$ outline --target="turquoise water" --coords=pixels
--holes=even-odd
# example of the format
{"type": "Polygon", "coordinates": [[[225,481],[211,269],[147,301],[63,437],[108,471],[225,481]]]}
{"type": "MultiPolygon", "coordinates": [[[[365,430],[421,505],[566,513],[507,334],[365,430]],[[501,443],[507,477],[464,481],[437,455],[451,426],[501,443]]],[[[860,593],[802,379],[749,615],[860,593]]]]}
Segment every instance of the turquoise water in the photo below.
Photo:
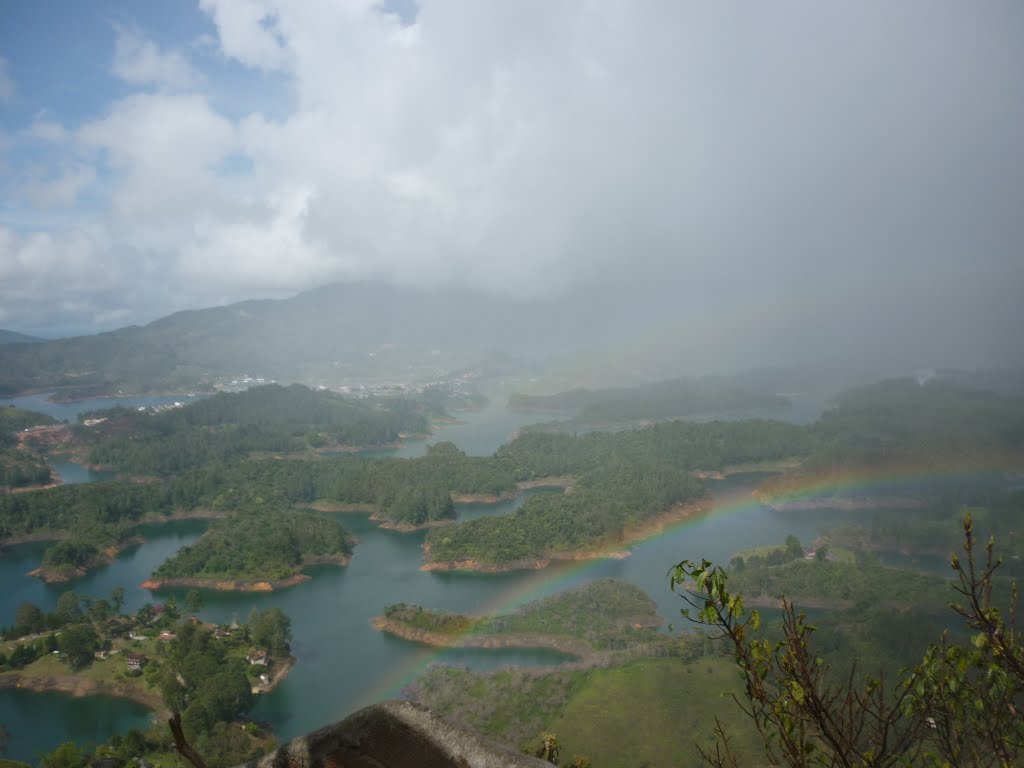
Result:
{"type": "MultiPolygon", "coordinates": [[[[203,618],[218,621],[244,620],[254,608],[281,607],[292,619],[297,666],[275,691],[260,698],[252,715],[272,723],[280,739],[291,738],[333,721],[370,702],[401,695],[402,687],[431,663],[452,663],[483,670],[505,665],[553,665],[566,660],[565,655],[541,650],[433,650],[376,632],[368,622],[389,603],[411,602],[442,610],[479,613],[509,610],[526,602],[593,579],[615,576],[636,584],[653,596],[667,621],[678,620],[679,599],[668,589],[667,570],[681,558],[703,556],[722,561],[737,551],[768,542],[780,542],[790,532],[809,542],[821,528],[821,514],[776,512],[756,504],[749,494],[759,478],[741,477],[714,484],[723,512],[681,525],[633,547],[629,559],[559,564],[537,571],[497,574],[429,573],[421,571],[423,532],[404,534],[379,529],[365,514],[342,514],[341,520],[360,540],[348,568],[324,566],[311,570],[312,579],[292,589],[269,594],[204,592],[203,618]]],[[[173,592],[181,603],[185,590],[151,593],[138,586],[160,562],[201,535],[204,524],[195,520],[146,529],[147,542],[74,584],[50,587],[24,574],[38,565],[44,544],[21,545],[0,553],[0,624],[9,624],[23,599],[49,609],[68,587],[86,595],[107,596],[116,585],[126,587],[126,609],[133,610],[146,601],[160,602],[173,592]]],[[[134,703],[107,699],[76,700],[63,696],[0,689],[0,719],[14,732],[7,756],[31,760],[35,751],[52,749],[66,740],[99,741],[137,725],[146,718],[134,703]]],[[[464,415],[465,424],[446,426],[429,441],[410,442],[398,455],[411,455],[438,440],[451,439],[470,454],[488,455],[536,416],[507,413],[501,400],[479,413],[464,415]]],[[[463,517],[510,513],[523,502],[523,498],[494,505],[458,505],[463,517]]]]}
{"type": "Polygon", "coordinates": [[[80,744],[105,742],[112,733],[126,731],[131,728],[146,729],[151,717],[146,707],[127,701],[104,696],[77,698],[61,693],[41,693],[12,689],[0,691],[0,722],[6,726],[10,735],[5,757],[35,763],[38,753],[52,750],[61,743],[71,740],[80,744]]]}

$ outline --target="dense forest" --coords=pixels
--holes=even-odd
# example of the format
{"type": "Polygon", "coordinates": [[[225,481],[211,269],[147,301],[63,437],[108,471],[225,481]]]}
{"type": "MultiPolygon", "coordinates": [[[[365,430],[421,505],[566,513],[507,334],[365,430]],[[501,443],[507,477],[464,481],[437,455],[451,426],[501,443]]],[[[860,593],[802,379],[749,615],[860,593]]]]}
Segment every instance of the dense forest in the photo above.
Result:
{"type": "Polygon", "coordinates": [[[182,549],[157,568],[153,575],[156,580],[197,579],[205,581],[228,580],[281,580],[297,575],[305,565],[318,562],[344,563],[352,550],[352,538],[340,523],[308,512],[283,511],[270,509],[262,512],[238,512],[214,521],[206,533],[195,543],[182,549]]]}
{"type": "Polygon", "coordinates": [[[428,432],[430,410],[421,402],[399,398],[354,399],[301,386],[265,385],[237,393],[220,393],[182,407],[153,413],[119,409],[89,413],[91,419],[107,418],[101,427],[79,427],[78,437],[90,443],[89,462],[133,475],[174,475],[195,467],[238,459],[257,452],[290,453],[314,449],[336,449],[394,444],[403,434],[428,432]]]}
{"type": "Polygon", "coordinates": [[[48,415],[11,406],[0,406],[0,494],[14,488],[45,484],[51,481],[51,471],[44,457],[33,451],[20,447],[15,433],[31,427],[50,425],[56,421],[48,415]]]}
{"type": "MultiPolygon", "coordinates": [[[[192,459],[183,462],[188,468],[151,483],[99,483],[0,497],[0,542],[27,535],[75,539],[48,552],[47,565],[85,569],[101,561],[104,549],[126,542],[138,522],[196,508],[224,512],[286,509],[318,501],[361,506],[399,527],[416,527],[456,518],[452,496],[497,498],[515,495],[518,483],[557,476],[577,479],[571,493],[531,497],[515,514],[479,519],[428,534],[431,561],[471,561],[497,567],[618,544],[625,532],[678,504],[701,499],[706,488],[693,473],[787,459],[803,462],[800,468],[769,484],[769,492],[806,481],[806,474],[912,454],[916,463],[943,462],[955,455],[969,465],[974,457],[1004,458],[1024,455],[1021,400],[931,383],[892,381],[852,393],[816,423],[806,427],[765,420],[696,423],[664,422],[641,429],[579,435],[525,431],[490,457],[469,457],[450,443],[438,443],[417,459],[369,458],[356,454],[321,456],[305,450],[284,460],[257,455],[234,459],[209,457],[198,467],[192,459]],[[915,394],[923,401],[905,417],[888,416],[892,402],[911,402],[915,394]]],[[[161,414],[120,414],[142,424],[140,446],[150,446],[166,468],[178,448],[174,435],[204,435],[206,430],[261,428],[267,423],[281,427],[264,433],[283,435],[293,428],[305,436],[314,425],[321,432],[352,423],[353,405],[334,396],[301,387],[259,387],[247,396],[222,396],[161,414]],[[159,435],[168,429],[172,442],[159,435]]],[[[367,406],[385,418],[420,419],[424,415],[411,405],[397,405],[394,413],[367,406]]],[[[131,437],[112,437],[112,445],[133,446],[131,437]]],[[[909,492],[946,494],[916,484],[909,492]]]]}
{"type": "Polygon", "coordinates": [[[438,562],[472,562],[486,566],[507,566],[585,550],[606,548],[621,543],[626,532],[675,506],[702,498],[707,493],[704,483],[693,475],[695,470],[717,470],[733,464],[800,456],[809,449],[803,428],[778,422],[753,420],[737,422],[686,423],[672,421],[633,431],[573,435],[525,432],[498,451],[494,461],[503,462],[518,480],[568,474],[579,479],[571,493],[530,497],[515,513],[500,517],[482,518],[428,534],[429,559],[438,562]]]}

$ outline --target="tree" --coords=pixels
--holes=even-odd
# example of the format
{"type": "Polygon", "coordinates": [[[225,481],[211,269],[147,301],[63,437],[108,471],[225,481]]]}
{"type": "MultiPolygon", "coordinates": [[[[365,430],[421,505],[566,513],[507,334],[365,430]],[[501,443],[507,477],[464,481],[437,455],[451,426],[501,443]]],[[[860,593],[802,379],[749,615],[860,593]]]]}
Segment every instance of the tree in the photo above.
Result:
{"type": "Polygon", "coordinates": [[[125,602],[125,591],[123,587],[118,586],[111,591],[110,602],[113,608],[115,614],[120,614],[125,602]]]}
{"type": "Polygon", "coordinates": [[[270,608],[263,611],[253,611],[250,615],[248,622],[253,643],[268,650],[274,656],[280,657],[288,653],[291,636],[290,619],[285,613],[278,608],[270,608]]]}
{"type": "Polygon", "coordinates": [[[99,648],[99,639],[91,624],[77,624],[65,628],[59,635],[58,646],[70,667],[75,671],[83,669],[91,664],[96,650],[99,648]]]}
{"type": "Polygon", "coordinates": [[[88,755],[81,752],[74,742],[68,742],[60,746],[55,750],[41,756],[41,762],[42,768],[82,768],[88,763],[88,755]]]}
{"type": "Polygon", "coordinates": [[[67,624],[72,623],[80,619],[82,615],[80,604],[81,602],[80,598],[72,589],[62,593],[58,599],[55,612],[61,624],[67,624]]]}
{"type": "Polygon", "coordinates": [[[791,534],[786,537],[785,543],[786,555],[791,559],[798,559],[803,556],[803,548],[798,538],[791,534]]]}
{"type": "MultiPolygon", "coordinates": [[[[784,599],[781,641],[759,640],[760,618],[757,611],[745,612],[742,596],[728,592],[726,572],[707,561],[679,563],[671,572],[671,587],[681,586],[689,606],[682,615],[713,630],[713,638],[723,641],[739,668],[745,684],[743,697],[733,697],[762,737],[767,761],[773,765],[808,766],[886,766],[907,765],[1010,766],[1024,761],[1024,722],[1016,709],[1024,694],[1024,649],[1015,630],[1017,589],[1011,586],[1008,612],[993,603],[993,577],[1002,563],[994,555],[994,540],[988,540],[984,565],[976,563],[973,522],[969,514],[963,519],[964,556],[951,559],[961,601],[952,606],[973,634],[968,644],[954,644],[947,633],[928,650],[922,662],[887,692],[883,681],[857,675],[854,668],[836,684],[824,663],[812,653],[810,640],[815,628],[784,599]]],[[[714,752],[700,752],[712,766],[739,766],[723,727],[717,723],[718,744],[714,752]]]]}
{"type": "Polygon", "coordinates": [[[199,612],[203,606],[203,601],[201,593],[194,589],[190,589],[185,596],[185,603],[190,613],[194,614],[199,612]]]}
{"type": "Polygon", "coordinates": [[[15,627],[22,630],[26,633],[33,633],[38,632],[44,627],[45,619],[43,612],[34,604],[27,602],[22,602],[17,610],[15,620],[15,627]]]}

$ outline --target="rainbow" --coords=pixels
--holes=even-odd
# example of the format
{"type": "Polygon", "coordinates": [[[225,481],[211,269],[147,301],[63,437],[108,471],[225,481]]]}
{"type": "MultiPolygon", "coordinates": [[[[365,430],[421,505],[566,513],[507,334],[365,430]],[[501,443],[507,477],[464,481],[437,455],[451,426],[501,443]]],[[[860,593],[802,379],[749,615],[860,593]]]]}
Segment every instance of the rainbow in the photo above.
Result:
{"type": "MultiPolygon", "coordinates": [[[[982,474],[1000,478],[1004,481],[1024,481],[1024,464],[1009,465],[1001,462],[982,469],[975,465],[940,469],[926,466],[846,469],[810,476],[797,477],[784,485],[784,491],[773,493],[772,500],[789,504],[822,500],[822,507],[828,497],[857,498],[883,497],[890,502],[898,489],[938,482],[953,484],[977,480],[982,474]]],[[[516,583],[496,592],[480,612],[483,616],[509,612],[523,605],[584,581],[589,571],[597,571],[606,557],[580,561],[558,561],[545,568],[527,573],[516,583]]],[[[681,529],[704,522],[711,518],[718,519],[766,507],[757,494],[744,489],[728,491],[701,505],[707,513],[684,515],[656,530],[628,538],[618,546],[624,550],[644,541],[651,541],[676,534],[681,529]]],[[[403,689],[439,658],[446,649],[424,647],[416,650],[374,685],[361,699],[366,704],[400,696],[403,689]]]]}

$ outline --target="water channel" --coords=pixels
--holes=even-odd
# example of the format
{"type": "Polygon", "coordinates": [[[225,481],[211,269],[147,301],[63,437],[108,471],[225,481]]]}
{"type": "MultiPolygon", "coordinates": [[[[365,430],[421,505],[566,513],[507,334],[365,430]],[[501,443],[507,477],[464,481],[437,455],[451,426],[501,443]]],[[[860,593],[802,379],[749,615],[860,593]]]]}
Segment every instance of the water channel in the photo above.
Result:
{"type": "MultiPolygon", "coordinates": [[[[204,592],[203,619],[217,621],[243,620],[253,608],[279,607],[291,616],[297,664],[279,688],[259,699],[252,716],[271,723],[282,741],[338,719],[372,701],[400,695],[403,686],[430,663],[452,663],[483,670],[507,665],[555,665],[567,659],[561,654],[536,650],[432,650],[376,632],[368,622],[388,603],[411,602],[437,609],[475,613],[510,609],[523,603],[593,579],[615,577],[637,584],[655,599],[665,620],[678,619],[679,600],[669,591],[666,570],[682,558],[710,557],[721,561],[740,549],[782,541],[789,532],[809,541],[822,529],[821,514],[775,512],[754,502],[750,492],[759,478],[736,477],[713,484],[720,511],[635,545],[630,558],[556,565],[538,571],[501,574],[427,573],[419,570],[424,533],[402,534],[378,528],[365,514],[344,514],[343,523],[361,540],[347,568],[323,566],[309,572],[313,579],[291,589],[270,594],[204,592]]],[[[161,561],[202,534],[203,522],[187,521],[144,529],[145,543],[121,555],[115,562],[70,585],[48,586],[25,574],[38,565],[44,545],[30,544],[9,548],[0,555],[0,624],[10,623],[22,600],[50,610],[68,587],[85,595],[106,596],[117,585],[126,588],[126,610],[166,599],[171,592],[152,593],[138,586],[161,561]]],[[[102,741],[111,734],[144,725],[148,714],[134,703],[103,697],[76,700],[64,695],[0,689],[0,720],[12,732],[6,756],[25,761],[66,741],[102,741]]],[[[523,425],[537,420],[537,415],[510,413],[499,400],[480,413],[461,416],[463,423],[443,427],[430,441],[411,441],[396,453],[404,456],[421,455],[428,443],[449,439],[472,454],[489,454],[523,425]]],[[[463,517],[508,513],[524,502],[524,498],[492,505],[459,505],[463,517]]],[[[74,476],[74,464],[64,470],[74,476]]],[[[184,591],[174,593],[182,603],[184,591]]]]}

